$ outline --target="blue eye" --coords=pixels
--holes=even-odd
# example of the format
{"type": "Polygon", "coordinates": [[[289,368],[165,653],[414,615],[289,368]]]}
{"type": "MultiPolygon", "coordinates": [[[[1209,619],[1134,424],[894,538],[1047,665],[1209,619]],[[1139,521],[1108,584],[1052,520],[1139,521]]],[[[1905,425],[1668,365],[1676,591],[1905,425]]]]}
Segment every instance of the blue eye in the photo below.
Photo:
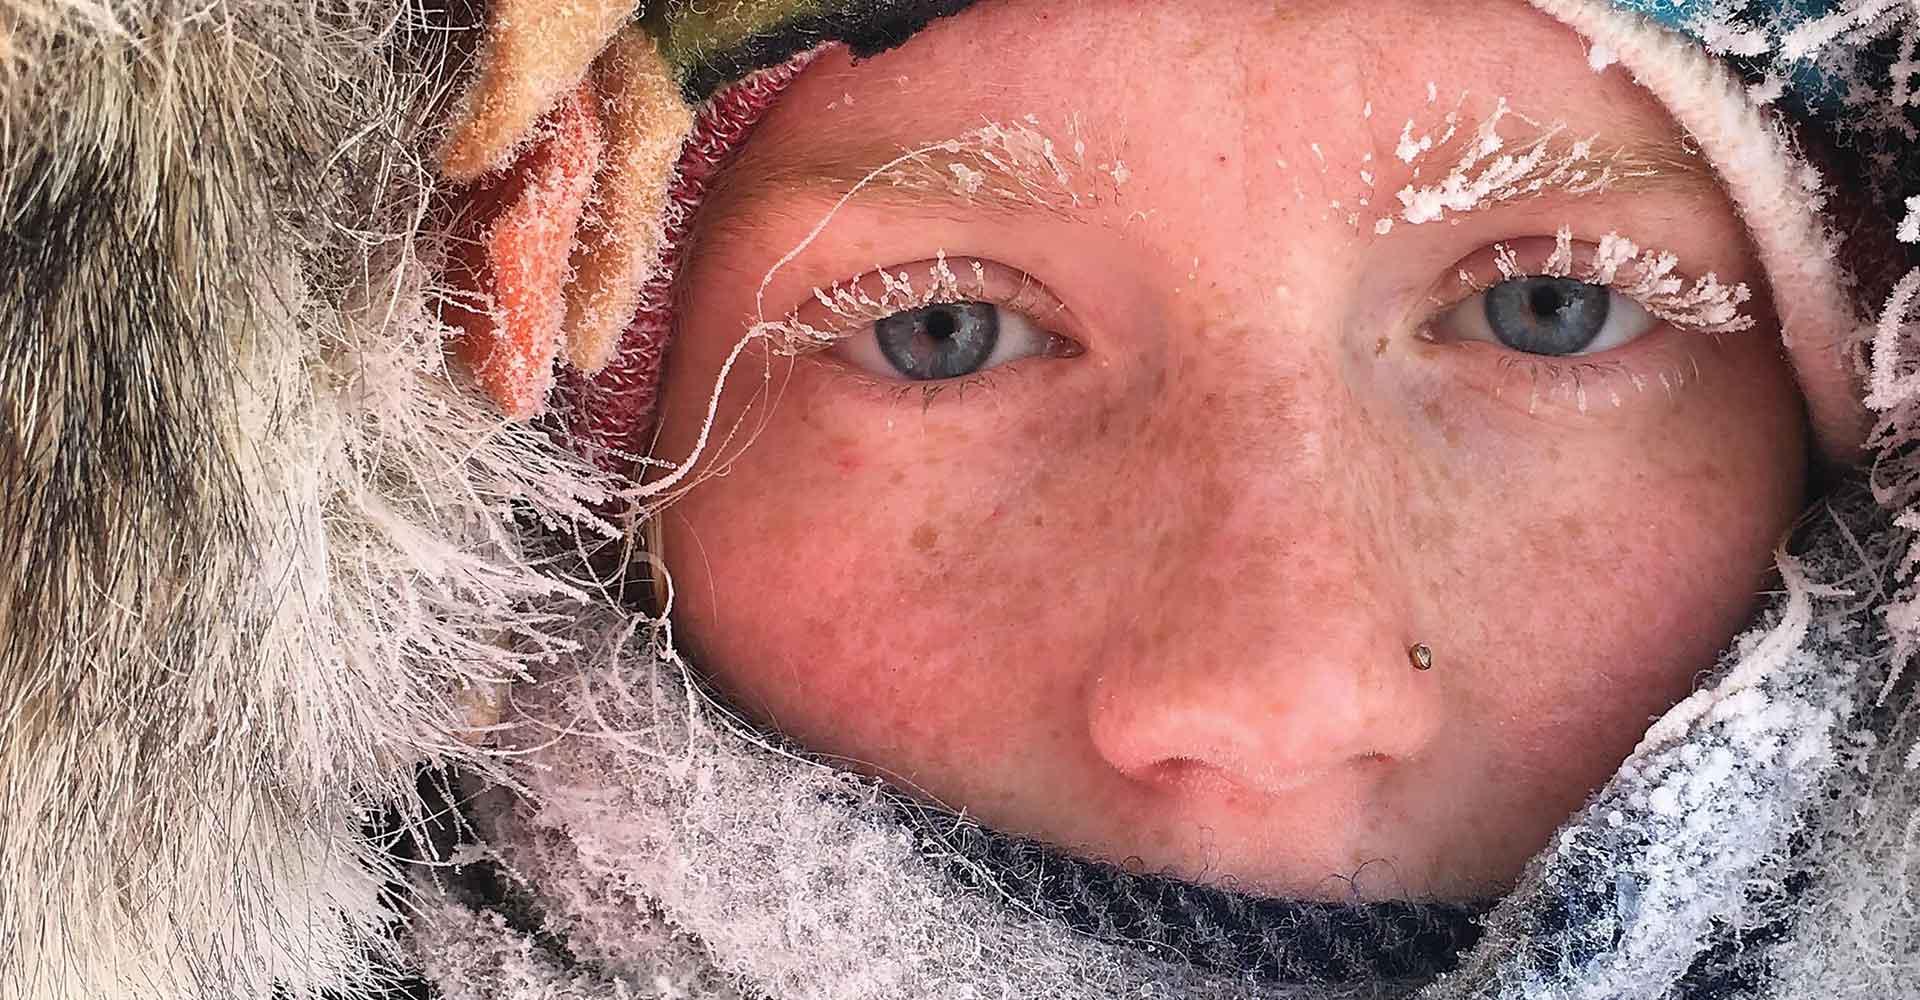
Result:
{"type": "Polygon", "coordinates": [[[846,362],[870,374],[883,378],[913,381],[934,381],[964,377],[1024,358],[1044,354],[1071,354],[1066,341],[1040,330],[1020,312],[979,300],[929,305],[888,315],[835,346],[832,351],[846,362]]]}
{"type": "Polygon", "coordinates": [[[997,307],[979,301],[933,305],[890,315],[874,324],[874,335],[883,356],[901,376],[918,381],[952,378],[976,373],[993,353],[1000,336],[1000,321],[997,307]]]}
{"type": "Polygon", "coordinates": [[[1549,357],[1565,357],[1598,353],[1625,345],[1653,329],[1659,321],[1635,301],[1607,287],[1566,278],[1534,277],[1505,280],[1455,307],[1442,321],[1455,339],[1497,343],[1515,351],[1549,357]]]}

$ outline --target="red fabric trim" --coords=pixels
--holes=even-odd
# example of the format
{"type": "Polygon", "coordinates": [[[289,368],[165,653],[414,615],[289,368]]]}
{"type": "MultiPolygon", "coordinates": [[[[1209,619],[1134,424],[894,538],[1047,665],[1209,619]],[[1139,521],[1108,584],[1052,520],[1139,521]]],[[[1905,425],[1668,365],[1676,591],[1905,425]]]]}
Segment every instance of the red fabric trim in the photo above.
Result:
{"type": "Polygon", "coordinates": [[[609,471],[631,474],[648,449],[658,396],[661,367],[674,324],[673,289],[696,211],[721,167],[740,148],[775,101],[820,53],[815,49],[751,75],[715,94],[700,111],[680,153],[664,219],[664,237],[659,263],[641,291],[636,315],[625,331],[613,359],[599,374],[589,377],[570,370],[561,378],[567,425],[575,449],[609,471]]]}

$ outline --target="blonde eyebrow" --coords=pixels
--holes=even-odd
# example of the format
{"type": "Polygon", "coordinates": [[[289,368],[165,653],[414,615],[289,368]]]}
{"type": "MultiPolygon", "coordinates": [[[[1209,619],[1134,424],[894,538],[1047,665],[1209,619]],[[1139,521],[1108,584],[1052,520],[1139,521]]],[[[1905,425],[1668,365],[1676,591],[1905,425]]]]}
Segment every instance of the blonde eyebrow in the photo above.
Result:
{"type": "Polygon", "coordinates": [[[788,143],[764,143],[772,152],[742,157],[723,172],[706,202],[722,229],[753,220],[755,206],[786,195],[818,193],[825,200],[851,196],[862,203],[888,205],[954,218],[970,218],[981,214],[1022,217],[1038,211],[1064,222],[1089,222],[1088,210],[1100,203],[1094,169],[1082,162],[1082,155],[1026,123],[987,123],[964,134],[917,142],[883,141],[864,134],[828,144],[808,138],[788,143]]]}

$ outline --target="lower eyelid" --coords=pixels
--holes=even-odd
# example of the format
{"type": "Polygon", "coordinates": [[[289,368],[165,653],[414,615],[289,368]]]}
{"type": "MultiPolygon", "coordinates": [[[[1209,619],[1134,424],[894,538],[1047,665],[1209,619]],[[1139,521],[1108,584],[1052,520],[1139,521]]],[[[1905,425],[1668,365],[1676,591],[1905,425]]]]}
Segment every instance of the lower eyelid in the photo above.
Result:
{"type": "Polygon", "coordinates": [[[1482,396],[1508,410],[1572,428],[1591,426],[1613,415],[1631,416],[1651,413],[1680,401],[1702,376],[1699,360],[1676,330],[1663,326],[1620,348],[1592,356],[1552,357],[1526,354],[1482,342],[1427,342],[1418,354],[1433,367],[1436,387],[1456,386],[1482,396]]]}
{"type": "Polygon", "coordinates": [[[934,406],[953,405],[982,398],[991,399],[1017,386],[1024,378],[1033,359],[1012,362],[992,369],[957,378],[935,381],[903,381],[880,378],[849,366],[816,356],[812,359],[832,383],[870,397],[869,403],[891,407],[912,406],[924,409],[934,406]]]}

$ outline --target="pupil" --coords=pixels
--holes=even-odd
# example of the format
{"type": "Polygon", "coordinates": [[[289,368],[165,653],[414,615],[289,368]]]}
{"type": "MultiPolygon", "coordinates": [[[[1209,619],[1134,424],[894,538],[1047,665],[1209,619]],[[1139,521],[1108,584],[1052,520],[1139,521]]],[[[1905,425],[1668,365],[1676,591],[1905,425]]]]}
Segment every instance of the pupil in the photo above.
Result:
{"type": "Polygon", "coordinates": [[[926,334],[933,339],[945,341],[952,338],[957,329],[956,320],[951,310],[946,308],[939,308],[929,312],[926,317],[926,334]]]}
{"type": "Polygon", "coordinates": [[[1556,286],[1543,284],[1535,287],[1532,291],[1530,305],[1535,314],[1545,317],[1555,316],[1568,305],[1567,299],[1556,286]]]}

